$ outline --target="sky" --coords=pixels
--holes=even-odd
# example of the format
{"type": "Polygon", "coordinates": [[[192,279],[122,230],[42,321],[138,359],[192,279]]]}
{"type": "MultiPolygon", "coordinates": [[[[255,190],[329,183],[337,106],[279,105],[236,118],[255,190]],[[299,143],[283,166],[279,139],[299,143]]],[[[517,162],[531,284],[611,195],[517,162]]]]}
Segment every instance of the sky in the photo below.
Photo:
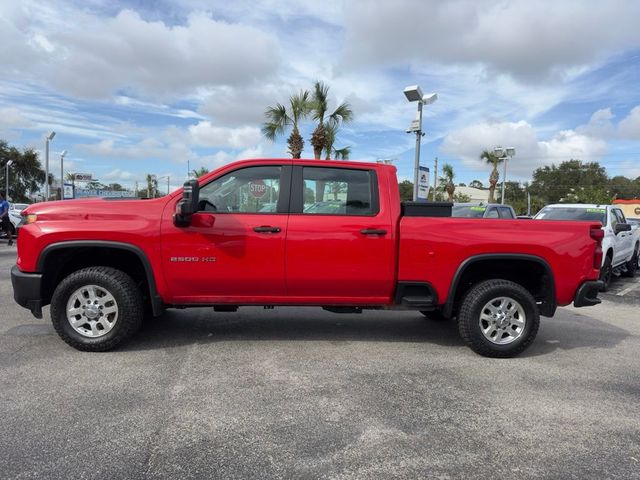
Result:
{"type": "MultiPolygon", "coordinates": [[[[640,2],[636,0],[577,1],[463,0],[434,1],[426,0],[313,1],[97,0],[58,1],[0,0],[0,137],[16,147],[44,150],[44,136],[53,129],[57,134],[51,143],[50,170],[58,176],[60,151],[66,150],[65,171],[89,173],[104,183],[119,183],[130,188],[150,173],[158,175],[161,188],[180,186],[190,170],[204,166],[210,170],[238,159],[287,157],[286,137],[271,143],[260,135],[266,106],[287,102],[289,96],[321,80],[330,86],[330,107],[345,101],[351,104],[355,119],[340,129],[335,147],[351,146],[353,160],[392,160],[401,179],[412,177],[416,137],[405,132],[416,113],[416,104],[406,101],[402,89],[418,83],[424,92],[438,93],[437,102],[424,108],[421,164],[433,168],[434,159],[453,165],[456,183],[477,179],[487,185],[490,168],[479,159],[480,152],[500,145],[516,148],[516,155],[508,162],[508,180],[527,181],[536,168],[574,158],[602,163],[610,175],[640,177],[640,2]]],[[[306,142],[303,157],[313,157],[309,139],[314,124],[308,120],[301,129],[306,142]]]]}

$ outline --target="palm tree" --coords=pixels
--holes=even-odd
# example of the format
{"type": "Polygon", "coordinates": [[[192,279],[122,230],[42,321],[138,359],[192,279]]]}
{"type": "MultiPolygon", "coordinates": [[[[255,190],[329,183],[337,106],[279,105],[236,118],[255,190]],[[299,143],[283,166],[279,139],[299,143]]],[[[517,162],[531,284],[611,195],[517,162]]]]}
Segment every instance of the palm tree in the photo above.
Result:
{"type": "Polygon", "coordinates": [[[291,126],[292,130],[287,140],[289,151],[293,158],[300,158],[304,147],[304,141],[299,132],[299,123],[308,115],[311,108],[311,103],[309,97],[309,92],[305,90],[301,90],[298,94],[291,96],[289,100],[290,107],[288,111],[284,105],[277,103],[275,107],[271,106],[267,107],[265,113],[266,121],[262,127],[262,133],[269,140],[274,141],[280,135],[284,134],[287,127],[291,126]]]}
{"type": "Polygon", "coordinates": [[[157,191],[157,180],[155,176],[156,175],[147,174],[146,176],[147,188],[147,197],[151,198],[155,198],[157,191]]]}
{"type": "Polygon", "coordinates": [[[446,191],[448,195],[448,201],[453,203],[453,197],[455,190],[455,185],[452,180],[455,178],[455,174],[453,168],[450,164],[444,164],[442,168],[442,182],[446,191]]]}
{"type": "Polygon", "coordinates": [[[335,159],[346,160],[348,160],[351,152],[351,146],[347,146],[340,149],[334,149],[334,155],[335,159]]]}
{"type": "Polygon", "coordinates": [[[487,150],[485,150],[481,153],[480,158],[481,160],[485,160],[487,164],[492,165],[492,171],[490,175],[489,182],[489,193],[488,202],[491,203],[495,202],[495,191],[496,187],[499,177],[498,166],[503,160],[494,153],[487,150]]]}
{"type": "Polygon", "coordinates": [[[209,173],[209,169],[206,167],[202,166],[197,169],[192,170],[192,176],[197,179],[198,178],[208,173],[209,173]]]}
{"type": "Polygon", "coordinates": [[[348,102],[344,102],[337,106],[335,110],[331,114],[326,117],[328,109],[328,96],[329,86],[319,81],[315,81],[311,104],[311,108],[312,116],[318,123],[311,137],[311,143],[313,147],[315,159],[320,159],[323,151],[326,151],[330,133],[328,130],[334,127],[333,138],[335,140],[335,132],[341,123],[347,123],[353,120],[353,112],[348,102]]]}

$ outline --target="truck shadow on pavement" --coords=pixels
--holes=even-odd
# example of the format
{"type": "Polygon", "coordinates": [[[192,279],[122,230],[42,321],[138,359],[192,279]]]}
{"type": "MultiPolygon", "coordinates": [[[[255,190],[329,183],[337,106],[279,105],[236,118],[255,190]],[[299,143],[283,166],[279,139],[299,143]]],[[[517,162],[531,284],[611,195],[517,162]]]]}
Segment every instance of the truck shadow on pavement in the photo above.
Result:
{"type": "MultiPolygon", "coordinates": [[[[361,315],[338,315],[311,308],[295,309],[284,308],[264,311],[253,308],[248,308],[234,313],[213,313],[209,308],[187,311],[168,311],[161,317],[147,320],[138,334],[129,342],[117,350],[144,350],[231,341],[245,342],[260,341],[326,341],[334,343],[351,342],[391,342],[424,343],[450,347],[466,347],[459,335],[456,321],[435,322],[426,319],[418,312],[366,312],[361,315]]],[[[542,318],[539,332],[535,342],[520,356],[529,357],[549,354],[557,350],[569,350],[577,348],[613,348],[631,335],[626,330],[588,316],[570,313],[562,318],[542,318]]]]}

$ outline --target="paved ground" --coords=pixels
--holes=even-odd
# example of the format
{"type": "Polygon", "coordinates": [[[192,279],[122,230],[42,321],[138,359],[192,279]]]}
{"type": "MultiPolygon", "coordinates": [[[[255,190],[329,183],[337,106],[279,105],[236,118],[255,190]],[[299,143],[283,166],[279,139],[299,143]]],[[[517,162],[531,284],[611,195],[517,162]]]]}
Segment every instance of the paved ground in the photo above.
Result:
{"type": "Polygon", "coordinates": [[[237,313],[217,313],[204,309],[171,312],[149,325],[127,347],[107,354],[78,353],[56,337],[46,318],[40,322],[13,304],[8,272],[16,251],[0,242],[0,478],[239,478],[337,478],[341,479],[438,478],[593,478],[640,479],[640,314],[631,293],[616,295],[635,283],[618,281],[602,305],[589,309],[561,309],[554,319],[544,319],[537,341],[521,358],[492,361],[475,355],[461,343],[453,323],[430,323],[414,313],[375,312],[352,316],[331,314],[317,309],[242,309],[237,313]]]}

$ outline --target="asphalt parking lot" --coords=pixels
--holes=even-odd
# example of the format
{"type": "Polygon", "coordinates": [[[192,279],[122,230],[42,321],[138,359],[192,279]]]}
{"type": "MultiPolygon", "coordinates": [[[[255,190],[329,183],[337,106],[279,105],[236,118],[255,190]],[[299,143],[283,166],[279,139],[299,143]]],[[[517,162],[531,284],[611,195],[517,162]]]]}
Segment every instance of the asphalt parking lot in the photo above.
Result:
{"type": "Polygon", "coordinates": [[[208,309],[173,311],[145,325],[134,341],[114,352],[96,354],[77,352],[56,336],[48,321],[48,307],[41,321],[13,303],[9,274],[16,250],[1,242],[0,251],[0,478],[224,478],[334,478],[339,479],[560,478],[567,479],[640,478],[640,279],[617,279],[600,306],[582,309],[562,308],[554,319],[543,319],[536,343],[518,359],[498,360],[479,357],[461,343],[453,322],[433,323],[412,312],[369,312],[362,315],[336,315],[317,309],[273,309],[245,308],[236,313],[214,313],[208,309]]]}

